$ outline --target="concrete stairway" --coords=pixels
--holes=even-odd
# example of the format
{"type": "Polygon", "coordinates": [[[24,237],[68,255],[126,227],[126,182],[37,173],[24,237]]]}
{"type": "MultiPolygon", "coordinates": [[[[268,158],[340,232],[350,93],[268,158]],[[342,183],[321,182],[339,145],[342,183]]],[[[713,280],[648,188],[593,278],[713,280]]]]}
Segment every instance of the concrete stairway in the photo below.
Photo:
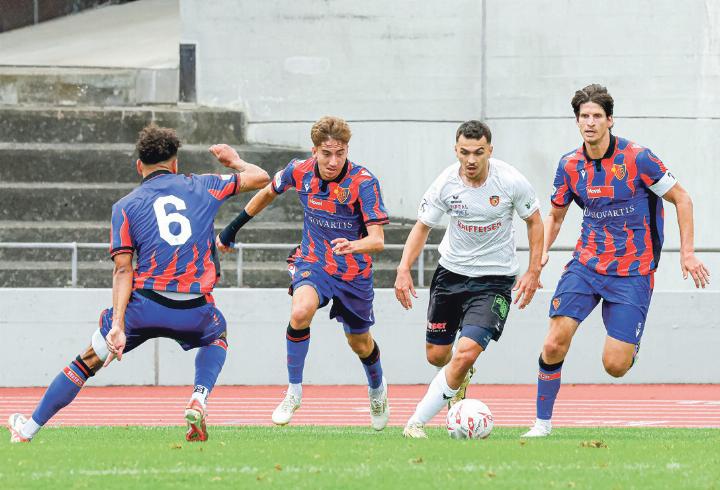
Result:
{"type": "MultiPolygon", "coordinates": [[[[243,113],[229,110],[170,106],[43,106],[36,99],[34,105],[0,105],[0,242],[108,242],[111,205],[140,183],[134,167],[134,143],[138,131],[150,121],[176,128],[184,144],[179,155],[181,171],[188,173],[216,172],[223,170],[206,151],[210,143],[223,142],[233,145],[246,160],[260,165],[272,175],[293,157],[304,156],[303,150],[246,144],[243,133],[243,113]]],[[[0,249],[0,287],[60,287],[70,285],[70,251],[53,249],[0,249]]],[[[297,243],[301,237],[302,212],[293,192],[280,198],[257,219],[252,221],[240,234],[240,241],[251,243],[297,243]]],[[[254,250],[244,252],[244,285],[258,287],[285,287],[288,283],[284,260],[290,250],[254,250]]],[[[78,285],[84,287],[111,287],[111,265],[106,250],[80,249],[79,255],[78,285]]],[[[388,288],[393,282],[400,251],[385,251],[376,260],[376,284],[388,288]]],[[[220,229],[241,210],[252,194],[244,194],[224,205],[216,220],[220,229]]],[[[220,286],[236,286],[236,254],[222,257],[223,275],[220,286]]],[[[411,225],[399,223],[386,227],[386,243],[403,243],[411,225]]],[[[428,282],[435,263],[435,253],[427,253],[426,276],[428,282]]],[[[431,242],[437,242],[441,236],[441,230],[431,235],[431,242]]]]}

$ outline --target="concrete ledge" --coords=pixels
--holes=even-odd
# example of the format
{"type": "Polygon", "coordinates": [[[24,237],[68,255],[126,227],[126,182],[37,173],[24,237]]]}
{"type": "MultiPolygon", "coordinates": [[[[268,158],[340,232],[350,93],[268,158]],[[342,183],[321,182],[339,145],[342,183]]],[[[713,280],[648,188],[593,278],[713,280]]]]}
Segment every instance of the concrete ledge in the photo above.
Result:
{"type": "MultiPolygon", "coordinates": [[[[612,378],[602,369],[601,354],[605,334],[598,308],[580,328],[564,367],[564,383],[720,383],[720,365],[717,361],[717,347],[720,343],[720,292],[696,292],[657,291],[654,296],[639,362],[621,381],[612,378]]],[[[5,368],[0,371],[0,386],[46,386],[53,376],[88,344],[102,310],[110,304],[111,290],[31,289],[0,289],[0,357],[5,368]]],[[[289,315],[290,298],[283,289],[217,290],[215,297],[228,322],[230,347],[227,362],[219,382],[223,384],[284,384],[286,380],[284,333],[289,315]]],[[[414,309],[406,312],[397,304],[392,289],[377,289],[375,303],[376,323],[373,332],[381,348],[385,371],[390,383],[428,383],[436,370],[426,363],[424,351],[424,319],[429,291],[421,289],[414,309]]],[[[492,344],[479,360],[475,383],[535,383],[537,369],[537,359],[547,328],[547,310],[551,292],[541,291],[525,311],[512,310],[502,340],[492,344]]],[[[192,383],[194,352],[183,352],[172,340],[149,341],[120,362],[100,373],[90,382],[94,385],[143,384],[179,385],[192,383]]],[[[312,341],[304,380],[310,384],[362,384],[366,381],[360,363],[348,348],[340,326],[327,318],[328,311],[327,307],[318,313],[312,328],[312,341]]]]}

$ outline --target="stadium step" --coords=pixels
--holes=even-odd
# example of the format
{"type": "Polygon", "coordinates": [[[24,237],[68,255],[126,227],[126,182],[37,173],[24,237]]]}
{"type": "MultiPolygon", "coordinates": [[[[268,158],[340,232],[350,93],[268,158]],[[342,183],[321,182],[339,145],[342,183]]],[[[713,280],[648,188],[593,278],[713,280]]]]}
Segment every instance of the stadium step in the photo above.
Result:
{"type": "Polygon", "coordinates": [[[0,106],[7,105],[93,106],[133,106],[147,104],[175,104],[178,99],[178,68],[96,68],[40,66],[0,66],[0,106]]]}
{"type": "MultiPolygon", "coordinates": [[[[109,224],[105,222],[88,222],[54,221],[46,222],[10,221],[0,221],[0,242],[79,243],[107,243],[109,239],[109,224]]],[[[271,243],[297,244],[301,239],[302,223],[282,221],[263,221],[262,216],[257,221],[253,220],[241,230],[238,236],[239,240],[248,244],[271,243]]],[[[35,248],[28,249],[0,247],[0,260],[8,263],[30,261],[57,261],[69,264],[71,253],[70,249],[57,249],[35,248]]],[[[293,247],[289,246],[280,250],[262,249],[243,250],[243,258],[245,262],[283,262],[293,247]]],[[[407,224],[392,224],[385,227],[386,243],[403,244],[411,227],[407,224]]],[[[108,261],[108,249],[104,248],[78,248],[78,261],[108,261]]],[[[387,249],[375,257],[376,263],[398,264],[402,251],[387,249]]],[[[442,239],[443,229],[431,231],[428,243],[437,243],[442,239]]],[[[433,262],[437,260],[437,251],[427,250],[424,259],[433,262]]],[[[217,221],[216,233],[227,223],[217,221]]],[[[235,260],[234,255],[226,255],[222,260],[235,260]]]]}
{"type": "MultiPolygon", "coordinates": [[[[138,184],[140,180],[135,168],[136,154],[134,144],[130,143],[0,143],[0,183],[20,182],[53,181],[85,183],[101,183],[105,182],[138,184]]],[[[243,159],[251,163],[258,164],[272,175],[294,158],[304,158],[308,154],[293,148],[243,144],[233,145],[243,159]]],[[[196,144],[181,146],[178,156],[180,173],[206,173],[229,172],[226,168],[217,163],[208,151],[209,144],[205,145],[196,144]]],[[[215,142],[225,142],[219,139],[215,142]]]]}
{"type": "MultiPolygon", "coordinates": [[[[0,260],[0,287],[71,287],[71,269],[69,260],[65,262],[57,261],[25,261],[21,262],[0,260]]],[[[285,288],[290,284],[285,261],[261,262],[247,262],[243,263],[243,287],[260,287],[285,288]]],[[[100,261],[82,261],[78,263],[78,286],[88,288],[112,288],[112,263],[109,259],[100,261]]],[[[394,283],[396,263],[375,262],[374,267],[374,287],[392,287],[394,283]]],[[[218,287],[238,287],[235,258],[222,258],[222,275],[218,287]]],[[[425,268],[425,285],[427,286],[436,266],[436,262],[426,261],[425,268]]],[[[413,270],[413,276],[417,282],[417,272],[413,270]]]]}
{"type": "Polygon", "coordinates": [[[243,127],[244,123],[244,116],[242,112],[232,110],[200,107],[185,108],[176,106],[140,107],[46,107],[36,106],[26,107],[18,106],[4,107],[0,106],[0,143],[134,143],[140,130],[151,122],[176,129],[181,140],[188,144],[201,144],[219,141],[234,145],[244,143],[243,127]]]}

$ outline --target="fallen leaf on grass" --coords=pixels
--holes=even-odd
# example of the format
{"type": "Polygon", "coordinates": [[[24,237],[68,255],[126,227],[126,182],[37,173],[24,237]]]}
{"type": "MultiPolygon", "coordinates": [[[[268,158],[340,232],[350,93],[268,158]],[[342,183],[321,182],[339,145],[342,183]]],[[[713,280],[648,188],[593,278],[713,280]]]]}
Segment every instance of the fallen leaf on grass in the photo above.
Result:
{"type": "Polygon", "coordinates": [[[282,466],[280,464],[276,464],[274,467],[276,471],[282,471],[282,466]]]}
{"type": "Polygon", "coordinates": [[[605,448],[609,447],[601,440],[597,441],[598,440],[594,440],[590,441],[583,441],[580,445],[580,447],[597,448],[605,448]]]}
{"type": "Polygon", "coordinates": [[[170,445],[171,450],[172,449],[182,449],[182,444],[178,443],[174,443],[170,445]]]}
{"type": "Polygon", "coordinates": [[[490,478],[494,478],[496,475],[497,474],[493,471],[491,470],[486,472],[486,476],[490,478]]]}
{"type": "Polygon", "coordinates": [[[424,462],[423,458],[421,457],[417,457],[419,458],[413,458],[408,461],[411,463],[416,464],[420,464],[424,462]]]}

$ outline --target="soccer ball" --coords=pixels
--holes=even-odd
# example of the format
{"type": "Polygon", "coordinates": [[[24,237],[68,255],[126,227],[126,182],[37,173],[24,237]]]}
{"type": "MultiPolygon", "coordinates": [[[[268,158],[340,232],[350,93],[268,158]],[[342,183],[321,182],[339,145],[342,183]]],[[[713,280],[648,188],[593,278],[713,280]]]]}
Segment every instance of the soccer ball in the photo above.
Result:
{"type": "Polygon", "coordinates": [[[490,434],[494,426],[493,416],[489,408],[481,401],[474,399],[464,399],[452,406],[448,411],[446,419],[446,426],[450,437],[454,439],[486,439],[490,434]]]}

